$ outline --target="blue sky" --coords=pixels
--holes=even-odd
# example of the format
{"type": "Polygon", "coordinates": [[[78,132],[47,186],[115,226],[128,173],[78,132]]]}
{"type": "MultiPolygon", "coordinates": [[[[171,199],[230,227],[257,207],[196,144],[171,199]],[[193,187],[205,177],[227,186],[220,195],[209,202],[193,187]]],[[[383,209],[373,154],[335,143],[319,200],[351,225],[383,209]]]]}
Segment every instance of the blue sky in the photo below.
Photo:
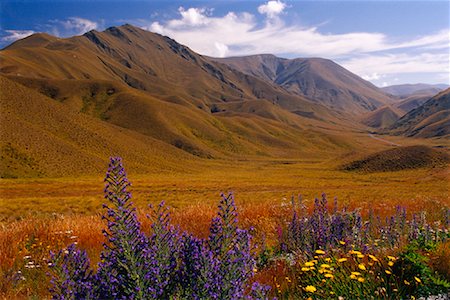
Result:
{"type": "Polygon", "coordinates": [[[45,32],[62,37],[82,34],[93,29],[102,30],[108,27],[128,23],[169,36],[202,54],[213,56],[235,56],[268,53],[287,58],[304,57],[322,57],[332,59],[348,69],[379,86],[407,83],[450,83],[450,2],[446,0],[440,1],[295,1],[282,0],[262,1],[241,1],[233,0],[211,1],[123,1],[90,0],[72,1],[67,0],[49,1],[35,1],[29,0],[15,1],[1,0],[0,47],[4,47],[15,40],[37,32],[45,32]]]}

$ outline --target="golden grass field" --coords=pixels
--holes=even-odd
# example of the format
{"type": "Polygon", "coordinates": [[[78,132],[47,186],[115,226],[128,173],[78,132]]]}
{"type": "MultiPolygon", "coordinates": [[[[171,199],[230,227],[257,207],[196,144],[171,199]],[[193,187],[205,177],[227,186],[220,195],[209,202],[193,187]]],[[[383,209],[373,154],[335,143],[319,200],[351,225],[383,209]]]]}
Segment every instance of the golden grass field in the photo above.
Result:
{"type": "MultiPolygon", "coordinates": [[[[337,169],[339,160],[327,158],[323,160],[297,160],[211,161],[195,172],[189,173],[129,174],[134,202],[138,208],[141,221],[146,229],[150,223],[145,217],[147,204],[156,204],[163,200],[171,207],[173,222],[182,228],[199,236],[206,236],[211,218],[214,214],[221,192],[233,192],[240,212],[239,221],[243,227],[254,226],[257,239],[265,238],[269,245],[275,242],[277,225],[288,220],[290,212],[290,197],[301,194],[310,208],[314,198],[326,192],[331,202],[334,197],[338,197],[340,205],[348,205],[350,209],[360,208],[365,212],[372,209],[384,216],[394,212],[396,204],[405,206],[409,212],[426,211],[430,220],[437,219],[441,207],[450,207],[449,190],[449,169],[444,167],[426,168],[393,172],[371,173],[341,171],[337,169]]],[[[0,233],[0,273],[5,276],[12,269],[24,263],[23,257],[30,254],[45,259],[49,250],[56,250],[71,242],[75,241],[93,257],[98,257],[103,241],[101,230],[104,226],[100,216],[103,211],[103,176],[95,177],[14,179],[1,179],[0,184],[0,216],[2,229],[0,233]]],[[[6,281],[1,285],[0,296],[8,298],[18,298],[36,296],[44,298],[47,294],[46,285],[32,286],[37,283],[49,280],[41,273],[34,274],[39,277],[12,290],[6,281]]]]}

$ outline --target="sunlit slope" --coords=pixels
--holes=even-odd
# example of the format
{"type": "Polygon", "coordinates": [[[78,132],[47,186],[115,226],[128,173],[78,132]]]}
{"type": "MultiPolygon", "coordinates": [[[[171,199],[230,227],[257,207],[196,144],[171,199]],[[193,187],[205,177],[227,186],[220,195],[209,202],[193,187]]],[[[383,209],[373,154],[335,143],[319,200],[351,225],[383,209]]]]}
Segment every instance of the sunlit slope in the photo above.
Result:
{"type": "Polygon", "coordinates": [[[366,81],[330,60],[319,58],[308,58],[286,59],[265,54],[242,57],[220,58],[209,58],[213,61],[216,61],[224,63],[237,70],[275,84],[292,93],[310,98],[315,102],[326,106],[336,111],[340,111],[352,114],[359,114],[374,110],[379,107],[391,102],[392,98],[371,83],[366,81]]]}
{"type": "Polygon", "coordinates": [[[409,136],[422,137],[448,137],[450,134],[450,89],[441,92],[427,101],[425,103],[409,112],[397,121],[391,128],[393,133],[402,134],[409,136]]]}
{"type": "Polygon", "coordinates": [[[6,75],[51,79],[87,79],[106,80],[123,83],[131,87],[145,92],[159,99],[210,112],[216,104],[259,99],[268,101],[284,109],[319,114],[323,118],[336,120],[336,113],[299,95],[293,95],[278,86],[252,76],[246,75],[228,67],[205,59],[188,48],[169,38],[128,25],[112,27],[103,32],[91,31],[83,35],[66,39],[60,39],[44,34],[37,34],[14,43],[0,53],[1,72],[6,75]]]}
{"type": "Polygon", "coordinates": [[[194,157],[167,144],[145,135],[100,121],[80,113],[74,112],[63,105],[36,92],[0,76],[0,130],[1,152],[0,173],[2,177],[54,176],[97,174],[103,169],[110,155],[119,155],[125,157],[133,171],[148,172],[165,170],[169,172],[187,170],[193,167],[194,157]],[[178,163],[180,159],[186,161],[182,166],[178,163]]]}

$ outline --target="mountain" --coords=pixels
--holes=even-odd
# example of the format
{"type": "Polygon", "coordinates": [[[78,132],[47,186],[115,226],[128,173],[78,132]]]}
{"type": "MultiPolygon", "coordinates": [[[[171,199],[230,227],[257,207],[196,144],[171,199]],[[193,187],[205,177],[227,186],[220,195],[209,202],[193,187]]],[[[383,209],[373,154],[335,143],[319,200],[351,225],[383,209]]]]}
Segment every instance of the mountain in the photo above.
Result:
{"type": "Polygon", "coordinates": [[[395,123],[400,117],[404,115],[404,112],[394,107],[386,105],[386,106],[381,107],[374,111],[366,114],[361,118],[361,122],[366,125],[375,128],[385,128],[389,127],[395,123]]]}
{"type": "Polygon", "coordinates": [[[288,91],[294,94],[307,97],[334,110],[343,111],[354,114],[367,113],[392,102],[391,97],[369,82],[364,80],[330,60],[319,58],[307,58],[287,59],[281,58],[271,55],[252,55],[254,56],[223,58],[210,58],[210,60],[223,63],[239,71],[276,84],[288,91]]]}
{"type": "Polygon", "coordinates": [[[395,107],[403,111],[408,112],[420,106],[434,96],[440,92],[433,93],[435,92],[430,92],[428,89],[428,93],[427,91],[419,91],[412,94],[403,98],[398,102],[394,104],[395,107]]]}
{"type": "Polygon", "coordinates": [[[417,108],[409,112],[401,118],[394,124],[390,127],[392,132],[398,134],[404,134],[408,136],[423,137],[442,137],[450,135],[450,88],[449,88],[436,95],[417,108]]]}
{"type": "Polygon", "coordinates": [[[238,72],[221,64],[212,63],[188,48],[169,38],[128,25],[108,28],[103,32],[91,31],[83,35],[65,39],[61,39],[44,34],[36,34],[15,43],[1,51],[0,60],[1,65],[0,74],[33,78],[80,80],[85,79],[114,81],[145,92],[165,101],[208,111],[227,110],[228,103],[241,101],[262,99],[273,103],[282,108],[318,114],[329,115],[330,111],[306,98],[290,94],[279,87],[238,72]]]}
{"type": "Polygon", "coordinates": [[[127,164],[133,171],[148,172],[174,171],[193,169],[195,161],[188,153],[150,137],[108,123],[74,111],[62,104],[35,91],[1,76],[0,77],[0,153],[1,157],[0,170],[0,177],[22,177],[78,175],[97,174],[103,170],[110,156],[120,155],[126,158],[127,164]],[[179,165],[179,159],[184,159],[185,165],[179,165]]]}
{"type": "Polygon", "coordinates": [[[387,86],[382,88],[383,91],[392,95],[404,97],[409,96],[416,93],[426,94],[430,94],[434,95],[445,89],[447,89],[449,86],[445,84],[427,84],[419,83],[417,84],[407,84],[387,86]]]}
{"type": "Polygon", "coordinates": [[[353,142],[346,135],[347,131],[358,130],[359,125],[349,119],[347,114],[334,111],[306,97],[289,92],[277,85],[208,60],[170,38],[148,32],[129,25],[109,28],[103,32],[91,31],[81,36],[62,39],[45,34],[36,34],[16,42],[0,51],[1,99],[1,165],[6,167],[0,170],[1,176],[64,176],[95,173],[111,154],[123,156],[132,161],[131,167],[140,172],[163,170],[166,164],[171,171],[208,164],[211,159],[236,159],[258,157],[317,157],[347,151],[353,142]]]}

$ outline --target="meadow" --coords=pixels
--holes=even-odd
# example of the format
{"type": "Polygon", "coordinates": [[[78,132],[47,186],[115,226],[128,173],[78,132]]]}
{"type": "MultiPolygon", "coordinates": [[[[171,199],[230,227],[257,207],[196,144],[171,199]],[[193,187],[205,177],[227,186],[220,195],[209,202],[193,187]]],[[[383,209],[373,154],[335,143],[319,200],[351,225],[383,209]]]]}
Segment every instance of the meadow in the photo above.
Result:
{"type": "MultiPolygon", "coordinates": [[[[233,192],[239,216],[239,226],[247,229],[251,227],[255,243],[264,243],[275,262],[264,266],[265,271],[257,274],[264,283],[272,287],[272,293],[280,298],[307,297],[303,290],[299,293],[286,281],[302,277],[284,262],[280,264],[278,249],[280,245],[279,230],[291,222],[292,214],[291,197],[297,198],[301,194],[306,213],[313,213],[314,199],[326,193],[331,203],[336,196],[340,206],[349,211],[358,210],[365,219],[371,211],[382,218],[395,214],[397,206],[405,207],[410,220],[413,213],[425,212],[428,223],[443,221],[443,208],[450,207],[448,191],[448,168],[427,168],[394,172],[367,173],[342,171],[337,170],[334,160],[306,160],[264,160],[225,162],[215,161],[210,163],[210,167],[188,174],[130,174],[129,178],[132,183],[130,190],[144,231],[150,231],[152,222],[144,216],[149,213],[148,203],[155,205],[163,200],[170,208],[172,224],[200,238],[207,238],[212,217],[216,214],[217,204],[220,199],[220,192],[233,192]]],[[[0,291],[3,298],[36,298],[49,297],[49,278],[46,274],[49,250],[55,252],[75,241],[78,247],[87,251],[93,265],[97,264],[104,240],[102,233],[105,223],[100,216],[105,212],[102,207],[104,182],[102,177],[78,177],[74,178],[16,179],[2,179],[0,186],[1,201],[0,214],[2,229],[0,235],[0,266],[3,279],[0,291]],[[22,274],[24,280],[17,280],[18,271],[22,274]]],[[[436,246],[435,261],[449,256],[448,242],[436,246]]]]}

